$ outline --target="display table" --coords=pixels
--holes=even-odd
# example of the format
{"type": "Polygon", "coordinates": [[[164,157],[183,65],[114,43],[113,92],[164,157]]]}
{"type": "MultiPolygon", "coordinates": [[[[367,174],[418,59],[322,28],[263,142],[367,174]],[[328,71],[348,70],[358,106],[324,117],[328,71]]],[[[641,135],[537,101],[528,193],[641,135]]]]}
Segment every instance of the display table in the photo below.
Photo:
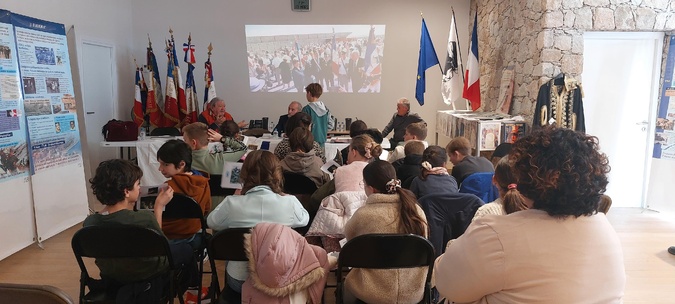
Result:
{"type": "Polygon", "coordinates": [[[451,138],[458,137],[463,137],[467,138],[473,147],[476,156],[479,156],[481,151],[493,151],[497,146],[503,142],[512,142],[524,135],[526,126],[525,122],[521,120],[517,120],[507,114],[491,112],[474,112],[466,110],[437,111],[436,142],[438,142],[438,135],[441,134],[451,138]]]}

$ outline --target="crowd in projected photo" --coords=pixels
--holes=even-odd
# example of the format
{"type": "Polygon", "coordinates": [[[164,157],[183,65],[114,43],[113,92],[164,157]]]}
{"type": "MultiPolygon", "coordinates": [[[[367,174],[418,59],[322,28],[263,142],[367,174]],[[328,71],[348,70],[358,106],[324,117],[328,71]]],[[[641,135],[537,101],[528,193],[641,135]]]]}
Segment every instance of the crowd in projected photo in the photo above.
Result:
{"type": "Polygon", "coordinates": [[[380,92],[385,25],[247,25],[246,29],[250,88],[252,92],[302,92],[305,86],[311,83],[320,83],[327,92],[357,92],[361,93],[380,92]]]}

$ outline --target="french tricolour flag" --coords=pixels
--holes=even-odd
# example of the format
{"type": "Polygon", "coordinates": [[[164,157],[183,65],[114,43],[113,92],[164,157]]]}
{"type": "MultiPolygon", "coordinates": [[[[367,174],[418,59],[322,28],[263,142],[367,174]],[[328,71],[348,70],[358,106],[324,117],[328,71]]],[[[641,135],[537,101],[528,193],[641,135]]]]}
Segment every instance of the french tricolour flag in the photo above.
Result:
{"type": "Polygon", "coordinates": [[[477,27],[477,12],[475,16],[470,46],[467,65],[467,69],[465,73],[465,81],[463,91],[463,97],[470,101],[472,110],[475,111],[481,106],[480,89],[480,80],[479,57],[478,50],[477,27]]]}

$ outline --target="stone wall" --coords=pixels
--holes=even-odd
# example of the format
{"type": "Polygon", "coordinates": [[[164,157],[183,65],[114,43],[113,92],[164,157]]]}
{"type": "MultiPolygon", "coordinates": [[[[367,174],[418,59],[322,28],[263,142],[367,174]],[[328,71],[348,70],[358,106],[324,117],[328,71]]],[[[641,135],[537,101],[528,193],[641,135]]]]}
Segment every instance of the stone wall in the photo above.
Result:
{"type": "Polygon", "coordinates": [[[511,114],[524,116],[531,122],[539,86],[560,73],[565,72],[576,78],[580,78],[583,66],[583,32],[588,31],[675,31],[675,1],[666,0],[472,0],[472,10],[478,9],[479,50],[481,59],[481,87],[483,110],[490,111],[496,109],[502,70],[509,65],[515,65],[515,88],[511,114]]]}

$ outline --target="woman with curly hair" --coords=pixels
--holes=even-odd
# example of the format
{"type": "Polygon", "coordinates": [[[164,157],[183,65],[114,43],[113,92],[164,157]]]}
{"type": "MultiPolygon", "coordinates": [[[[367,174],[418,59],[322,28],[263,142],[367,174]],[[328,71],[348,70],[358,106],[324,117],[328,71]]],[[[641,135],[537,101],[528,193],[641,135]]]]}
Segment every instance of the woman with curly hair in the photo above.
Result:
{"type": "Polygon", "coordinates": [[[440,294],[451,301],[465,303],[621,303],[626,279],[621,245],[616,233],[604,214],[596,211],[599,199],[608,184],[607,174],[610,169],[606,155],[600,152],[597,138],[567,129],[548,127],[537,131],[515,142],[509,158],[513,166],[518,189],[532,208],[504,216],[488,215],[473,222],[466,233],[447,246],[445,253],[438,258],[435,265],[435,284],[440,294]]]}

